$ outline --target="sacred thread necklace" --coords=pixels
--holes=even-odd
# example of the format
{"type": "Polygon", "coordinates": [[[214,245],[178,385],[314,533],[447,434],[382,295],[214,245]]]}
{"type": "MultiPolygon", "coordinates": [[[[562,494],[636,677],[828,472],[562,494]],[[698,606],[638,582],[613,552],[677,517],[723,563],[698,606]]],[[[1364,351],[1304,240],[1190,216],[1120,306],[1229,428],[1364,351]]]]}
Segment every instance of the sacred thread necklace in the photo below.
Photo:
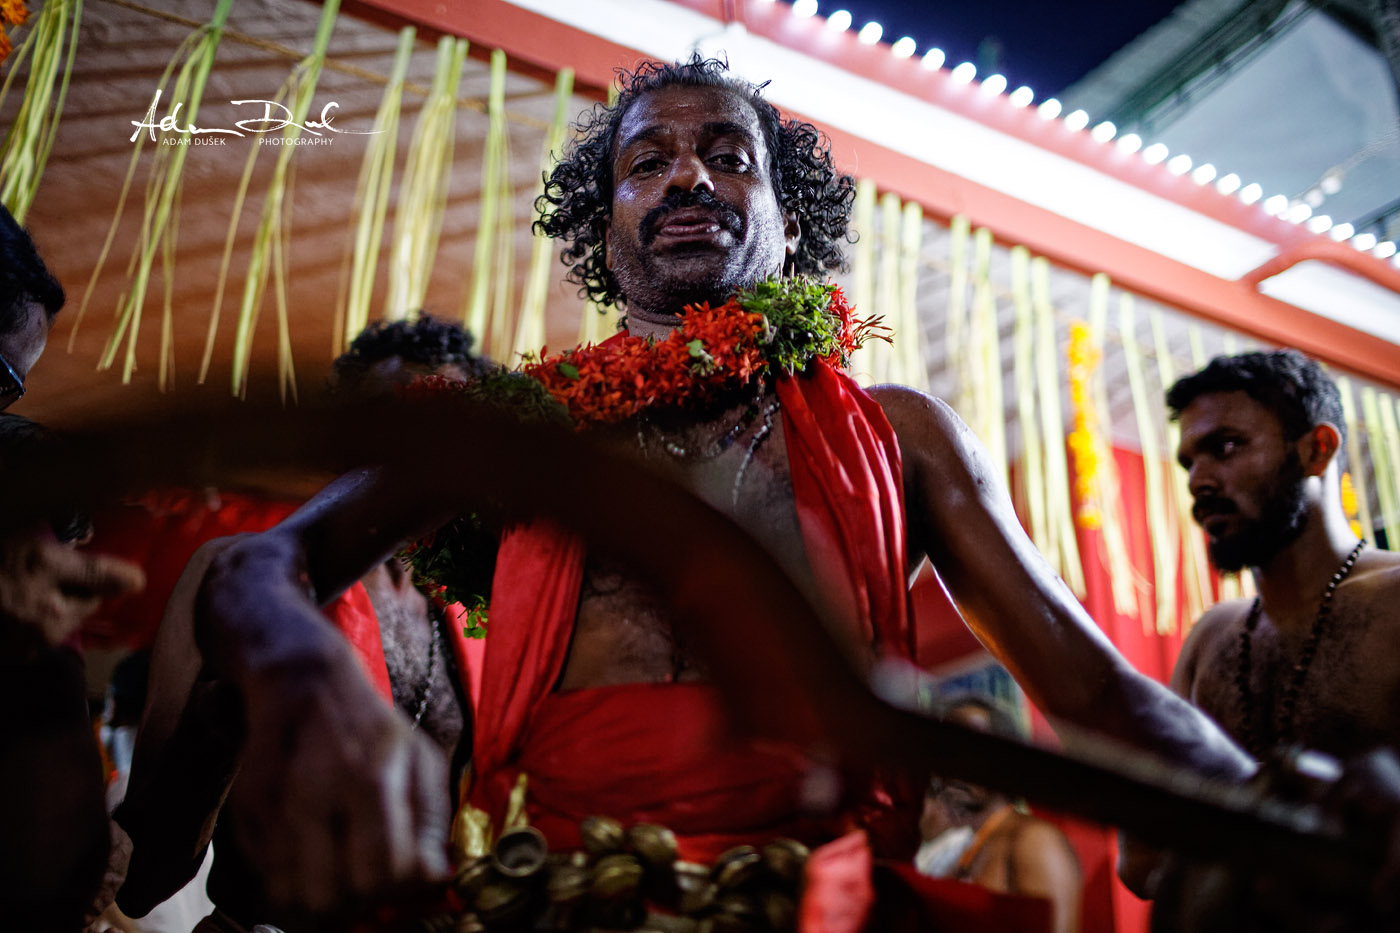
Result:
{"type": "Polygon", "coordinates": [[[1261,598],[1256,595],[1241,634],[1236,682],[1241,696],[1243,739],[1253,754],[1261,756],[1276,745],[1293,743],[1294,737],[1294,719],[1298,700],[1309,669],[1314,660],[1330,614],[1335,591],[1351,572],[1365,543],[1364,539],[1358,542],[1329,580],[1312,627],[1293,666],[1292,675],[1281,692],[1277,716],[1264,716],[1256,708],[1255,698],[1250,686],[1252,639],[1262,612],[1261,598]],[[1278,723],[1276,734],[1273,727],[1276,719],[1278,723]]]}

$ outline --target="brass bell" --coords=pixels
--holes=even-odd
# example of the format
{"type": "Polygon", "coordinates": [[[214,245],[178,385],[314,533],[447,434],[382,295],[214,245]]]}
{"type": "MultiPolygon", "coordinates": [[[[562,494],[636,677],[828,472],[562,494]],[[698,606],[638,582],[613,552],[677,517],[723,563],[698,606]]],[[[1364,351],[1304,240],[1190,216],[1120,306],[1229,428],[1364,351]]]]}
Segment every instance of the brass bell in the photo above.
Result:
{"type": "Polygon", "coordinates": [[[699,915],[709,910],[714,904],[718,895],[718,889],[712,882],[706,881],[703,886],[692,890],[682,890],[677,906],[681,913],[689,915],[699,915]]]}
{"type": "Polygon", "coordinates": [[[649,912],[638,928],[637,933],[697,933],[699,926],[699,922],[691,917],[675,916],[649,912]]]}
{"type": "Polygon", "coordinates": [[[644,875],[644,869],[636,857],[628,854],[616,853],[602,857],[594,867],[591,891],[594,897],[606,900],[619,900],[632,897],[636,893],[644,875]]]}
{"type": "Polygon", "coordinates": [[[469,860],[459,867],[454,875],[452,886],[459,895],[469,901],[474,898],[476,893],[491,876],[491,858],[484,856],[469,860]]]}
{"type": "Polygon", "coordinates": [[[754,898],[744,894],[729,892],[721,895],[716,902],[717,916],[723,916],[746,928],[761,926],[766,920],[763,908],[754,898]]]}
{"type": "Polygon", "coordinates": [[[516,884],[506,881],[493,881],[484,885],[478,893],[474,905],[475,910],[481,921],[490,927],[511,923],[521,918],[528,906],[529,900],[526,891],[516,884]]]}
{"type": "Polygon", "coordinates": [[[742,845],[730,849],[723,853],[716,862],[713,871],[714,882],[722,889],[735,889],[756,877],[762,866],[762,856],[753,846],[742,845]]]}
{"type": "Polygon", "coordinates": [[[570,865],[559,865],[550,872],[546,888],[546,894],[550,903],[565,904],[577,902],[589,893],[592,883],[592,874],[586,867],[570,865]]]}
{"type": "Polygon", "coordinates": [[[587,851],[595,855],[606,855],[623,849],[625,835],[623,826],[620,822],[609,817],[593,816],[580,821],[580,830],[583,842],[587,851]]]}
{"type": "Polygon", "coordinates": [[[669,829],[658,824],[640,823],[633,826],[627,833],[627,846],[649,865],[661,868],[671,865],[677,858],[677,842],[675,834],[669,829]]]}
{"type": "Polygon", "coordinates": [[[493,868],[503,876],[509,878],[521,879],[533,876],[545,866],[548,854],[547,843],[542,833],[533,827],[526,826],[511,830],[501,835],[493,847],[490,861],[493,868]]]}
{"type": "Polygon", "coordinates": [[[764,894],[762,901],[763,911],[769,925],[773,930],[782,931],[796,930],[797,920],[797,903],[791,896],[779,891],[769,891],[764,894]]]}
{"type": "Polygon", "coordinates": [[[768,870],[785,882],[794,884],[800,881],[805,864],[810,854],[808,847],[792,839],[780,838],[766,844],[761,851],[763,861],[768,870]]]}

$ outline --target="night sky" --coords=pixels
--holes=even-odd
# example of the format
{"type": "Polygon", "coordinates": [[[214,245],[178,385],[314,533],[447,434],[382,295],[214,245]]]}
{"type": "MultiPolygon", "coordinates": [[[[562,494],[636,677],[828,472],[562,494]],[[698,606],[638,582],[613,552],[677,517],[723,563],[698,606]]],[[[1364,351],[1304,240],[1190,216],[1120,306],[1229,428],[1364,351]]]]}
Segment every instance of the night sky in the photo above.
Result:
{"type": "Polygon", "coordinates": [[[978,64],[979,77],[1000,71],[1013,87],[1027,83],[1039,99],[1059,93],[1134,38],[1167,16],[1181,0],[1002,0],[942,2],[935,0],[819,0],[818,15],[827,16],[841,8],[853,13],[853,30],[874,19],[883,25],[883,41],[889,43],[907,34],[918,42],[918,55],[935,46],[947,53],[947,68],[966,60],[978,64]]]}

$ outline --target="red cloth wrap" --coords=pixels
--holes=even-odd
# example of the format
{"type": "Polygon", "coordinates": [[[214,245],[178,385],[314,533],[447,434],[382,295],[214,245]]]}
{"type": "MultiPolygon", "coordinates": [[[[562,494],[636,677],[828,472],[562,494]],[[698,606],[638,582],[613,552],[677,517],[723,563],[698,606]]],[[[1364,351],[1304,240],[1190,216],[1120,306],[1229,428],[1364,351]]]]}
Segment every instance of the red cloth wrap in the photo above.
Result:
{"type": "MultiPolygon", "coordinates": [[[[534,782],[542,781],[558,814],[606,813],[616,804],[618,818],[634,819],[639,802],[672,789],[659,783],[661,753],[681,756],[683,765],[670,768],[665,779],[690,789],[695,802],[706,800],[703,784],[710,782],[711,801],[728,800],[735,785],[734,764],[747,753],[708,742],[700,755],[665,738],[690,727],[680,720],[695,718],[695,728],[712,737],[722,724],[718,704],[683,686],[655,685],[647,691],[591,690],[551,697],[565,661],[577,611],[584,559],[582,541],[543,521],[510,530],[503,538],[497,560],[475,738],[473,802],[500,824],[518,772],[531,774],[531,821],[542,813],[534,782]],[[617,733],[628,717],[640,717],[646,728],[617,733]],[[637,766],[629,770],[617,767],[621,760],[637,766]],[[673,690],[678,700],[659,700],[673,690]]],[[[879,406],[845,375],[818,360],[800,377],[780,377],[777,383],[798,516],[814,577],[825,582],[832,605],[850,621],[854,633],[888,651],[910,658],[913,644],[907,596],[900,454],[894,433],[879,406]]],[[[743,774],[743,781],[772,784],[759,796],[772,813],[745,812],[743,823],[751,827],[787,825],[797,815],[799,795],[791,756],[767,757],[767,772],[743,774]]],[[[714,828],[692,819],[686,823],[699,835],[731,830],[727,803],[713,811],[714,828]]]]}
{"type": "Polygon", "coordinates": [[[393,698],[377,615],[363,583],[357,582],[325,607],[322,613],[349,642],[365,673],[382,698],[392,707],[393,698]]]}
{"type": "Polygon", "coordinates": [[[808,767],[805,758],[783,743],[731,742],[723,708],[712,686],[689,684],[632,684],[554,693],[538,706],[513,767],[496,772],[493,796],[508,795],[517,769],[529,775],[530,821],[548,837],[551,847],[566,849],[580,847],[578,821],[594,814],[619,815],[631,822],[655,822],[671,828],[677,835],[681,858],[709,862],[732,846],[786,836],[814,843],[824,842],[844,826],[840,821],[805,819],[798,811],[794,793],[808,767]]]}

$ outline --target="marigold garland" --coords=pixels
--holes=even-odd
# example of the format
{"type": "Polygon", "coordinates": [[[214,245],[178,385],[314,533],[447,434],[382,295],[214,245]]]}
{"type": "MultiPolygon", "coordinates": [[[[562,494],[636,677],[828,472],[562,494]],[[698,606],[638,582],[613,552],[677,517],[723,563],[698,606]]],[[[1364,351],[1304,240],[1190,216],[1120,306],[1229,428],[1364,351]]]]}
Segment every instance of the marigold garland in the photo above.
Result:
{"type": "Polygon", "coordinates": [[[1341,498],[1344,512],[1354,533],[1360,537],[1363,536],[1363,529],[1359,517],[1359,501],[1353,478],[1350,471],[1344,471],[1341,478],[1341,498]]]}
{"type": "MultiPolygon", "coordinates": [[[[717,308],[704,304],[687,306],[677,327],[661,341],[622,335],[600,344],[578,347],[528,363],[516,374],[502,370],[472,383],[454,383],[436,376],[421,380],[407,391],[408,395],[461,394],[477,402],[503,407],[525,420],[565,420],[580,429],[620,423],[649,411],[701,411],[774,374],[800,372],[815,358],[844,368],[853,352],[869,339],[891,339],[878,317],[856,318],[838,286],[802,277],[762,282],[742,290],[717,308]]],[[[469,609],[463,630],[473,638],[484,634],[485,608],[489,601],[495,537],[476,516],[463,516],[407,548],[404,553],[413,570],[414,582],[439,603],[460,602],[469,609]]]]}
{"type": "Polygon", "coordinates": [[[1094,346],[1091,329],[1085,321],[1077,320],[1070,324],[1069,372],[1073,413],[1073,429],[1068,439],[1075,465],[1075,490],[1078,503],[1076,522],[1082,529],[1100,529],[1102,522],[1098,491],[1099,487],[1100,454],[1097,436],[1098,420],[1090,385],[1101,355],[1094,346]]]}

